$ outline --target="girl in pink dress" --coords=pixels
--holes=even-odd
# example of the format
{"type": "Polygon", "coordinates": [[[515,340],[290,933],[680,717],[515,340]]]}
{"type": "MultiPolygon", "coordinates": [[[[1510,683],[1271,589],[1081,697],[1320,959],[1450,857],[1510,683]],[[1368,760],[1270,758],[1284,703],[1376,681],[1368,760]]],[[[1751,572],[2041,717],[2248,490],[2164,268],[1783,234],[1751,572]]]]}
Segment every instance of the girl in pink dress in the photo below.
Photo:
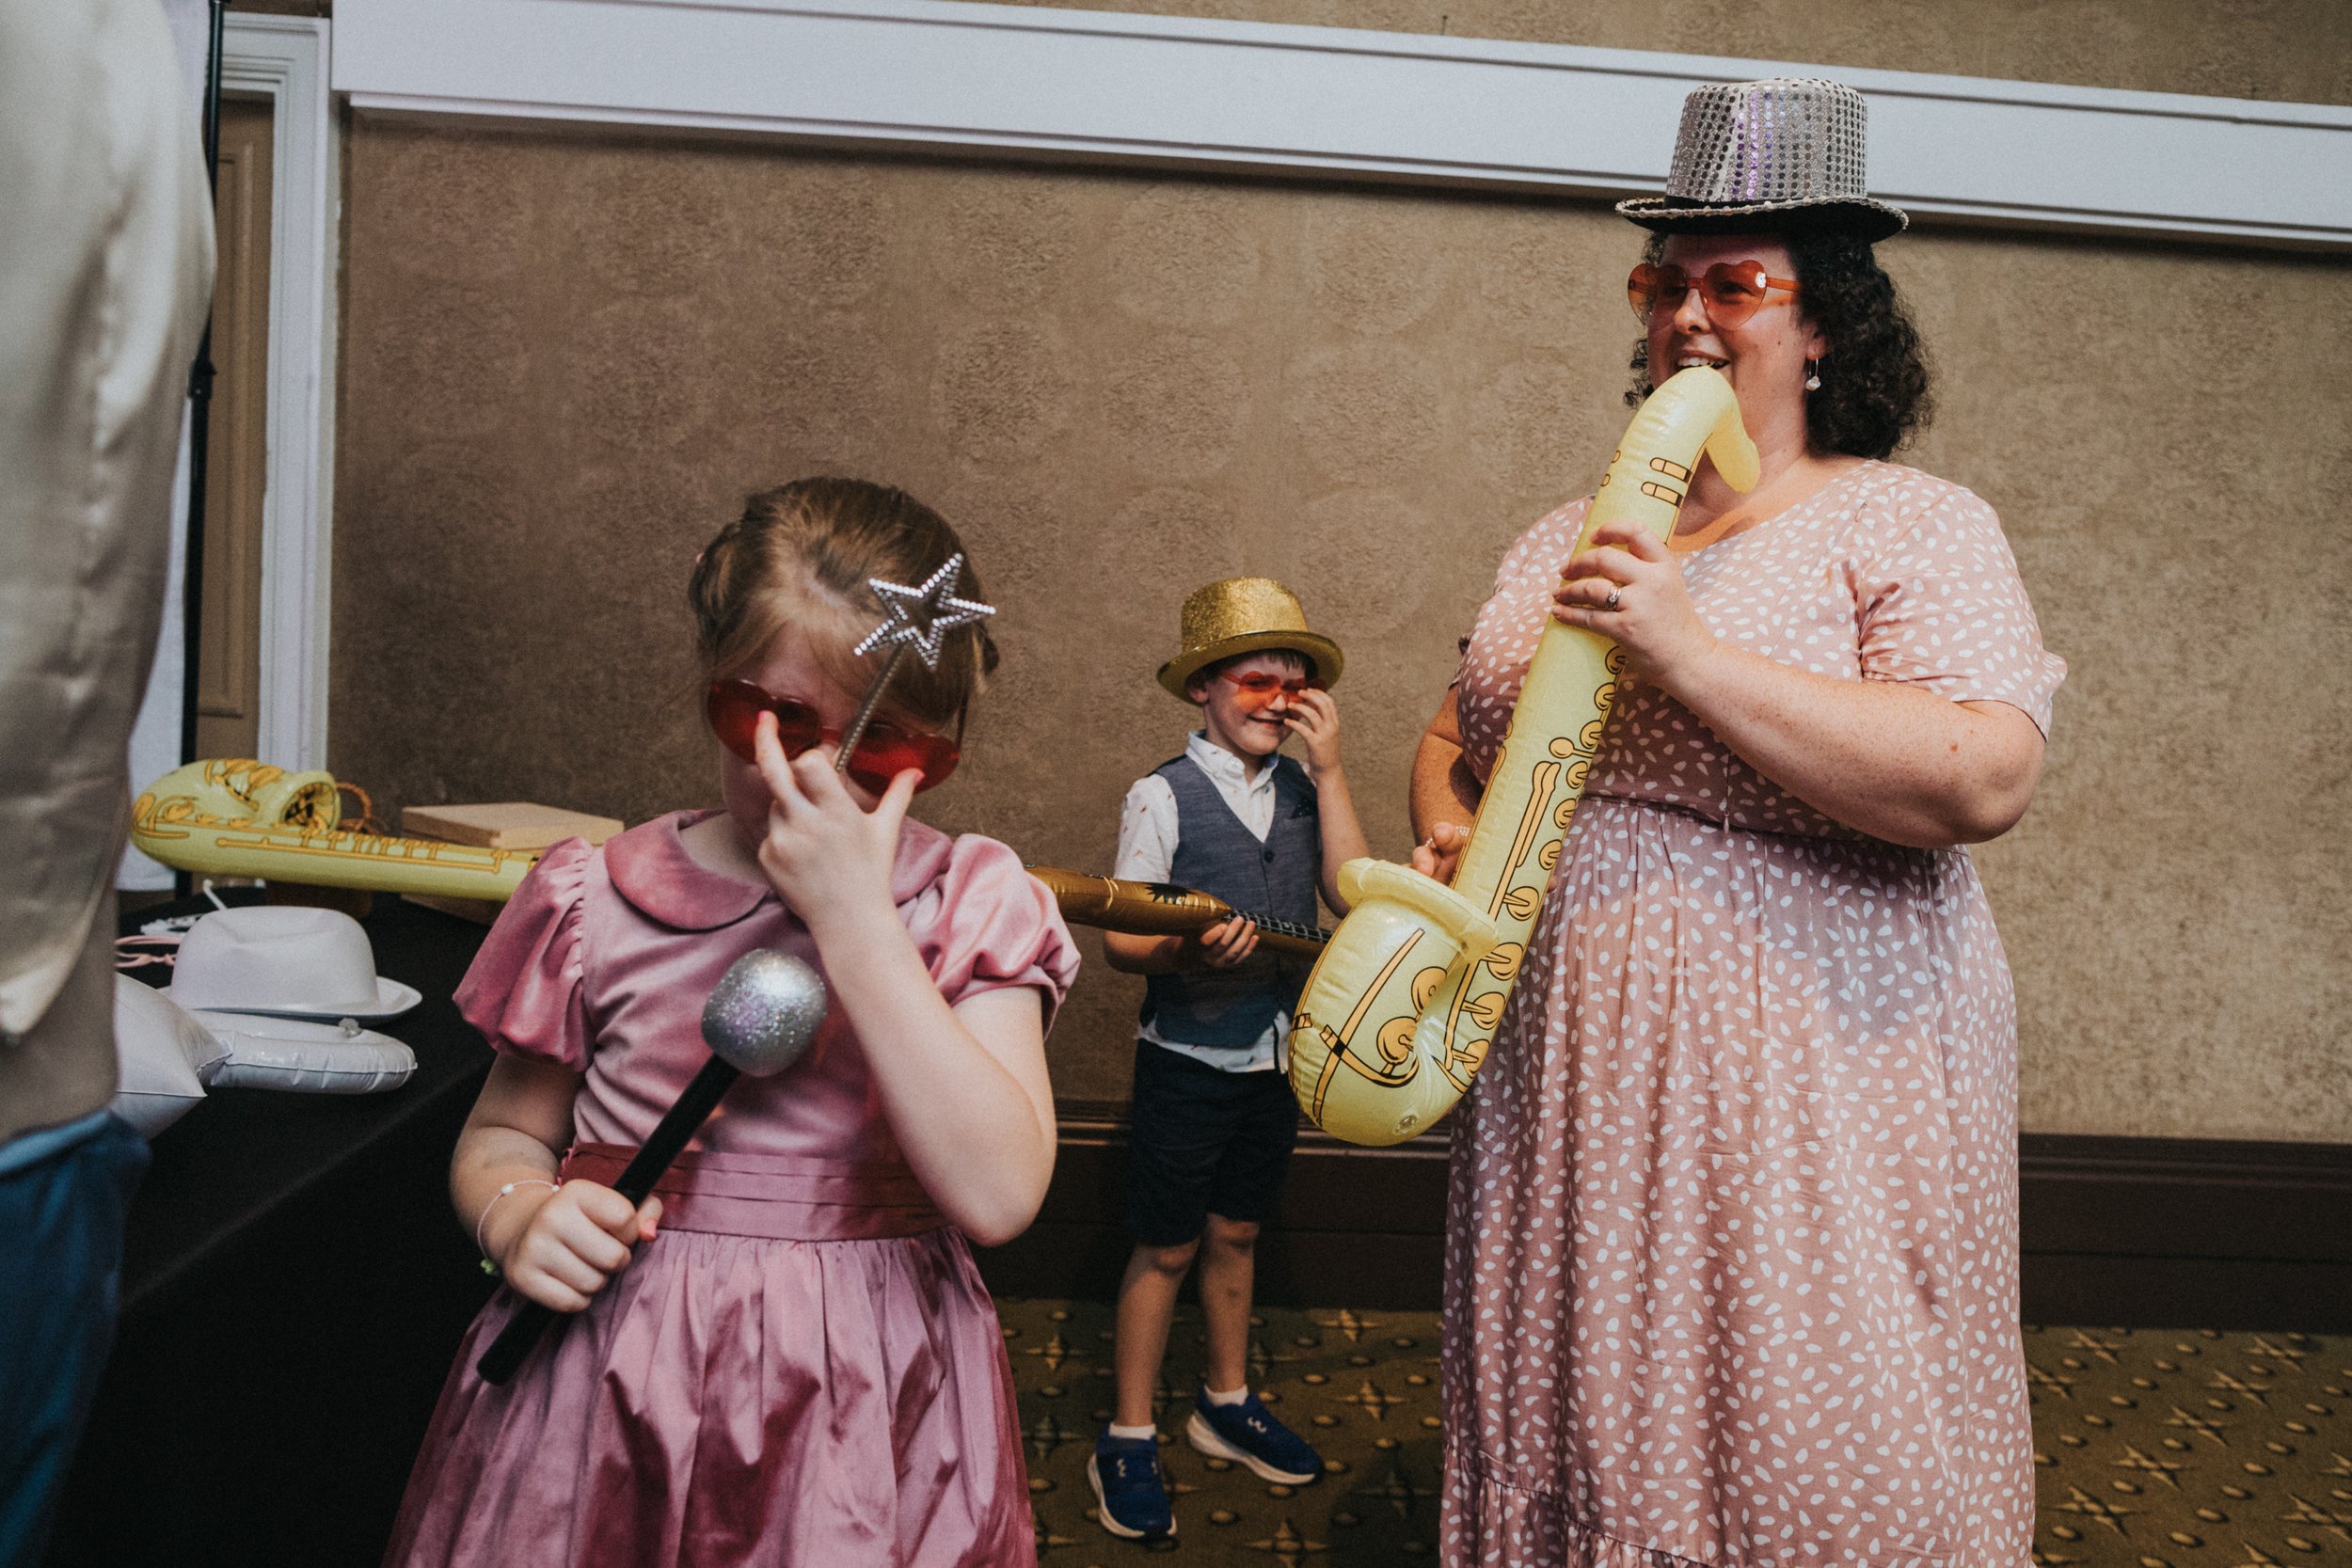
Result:
{"type": "Polygon", "coordinates": [[[389,1566],[999,1565],[1035,1560],[1009,1360],[966,1240],[1000,1243],[1026,1227],[1047,1188],[1056,1135],[1041,1039],[1077,962],[1054,902],[1006,846],[973,834],[952,839],[905,816],[912,795],[954,764],[953,733],[994,651],[977,624],[949,631],[936,670],[906,657],[846,778],[834,773],[834,748],[878,659],[850,651],[882,617],[867,578],[919,584],[961,547],[938,515],[898,491],[822,479],[760,494],[698,560],[690,591],[721,751],[724,811],[670,814],[592,848],[577,839],[551,850],[505,909],[457,994],[460,1008],[500,1053],[452,1164],[455,1210],[508,1284],[471,1327],[435,1415],[386,1555],[389,1566]],[[705,1060],[699,1009],[733,959],[759,947],[795,954],[825,975],[831,1010],[806,1055],[778,1077],[739,1080],[642,1209],[608,1185],[705,1060]],[[473,1364],[524,1297],[567,1313],[503,1388],[482,1383],[473,1364]]]}

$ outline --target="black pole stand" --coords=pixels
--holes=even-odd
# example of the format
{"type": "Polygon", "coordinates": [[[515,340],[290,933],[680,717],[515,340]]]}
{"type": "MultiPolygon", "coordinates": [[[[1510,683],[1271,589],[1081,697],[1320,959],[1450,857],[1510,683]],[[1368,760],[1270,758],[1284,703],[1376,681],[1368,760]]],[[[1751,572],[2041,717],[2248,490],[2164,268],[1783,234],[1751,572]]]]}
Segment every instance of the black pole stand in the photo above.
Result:
{"type": "MultiPolygon", "coordinates": [[[[203,580],[210,412],[216,370],[211,355],[212,319],[210,310],[190,373],[188,396],[190,401],[189,431],[190,470],[183,565],[183,661],[179,753],[182,764],[196,760],[199,716],[203,580]]],[[[209,187],[216,205],[221,84],[224,45],[225,0],[209,0],[210,24],[202,130],[209,187]]],[[[184,898],[193,892],[193,876],[182,871],[175,875],[175,894],[184,898]]]]}

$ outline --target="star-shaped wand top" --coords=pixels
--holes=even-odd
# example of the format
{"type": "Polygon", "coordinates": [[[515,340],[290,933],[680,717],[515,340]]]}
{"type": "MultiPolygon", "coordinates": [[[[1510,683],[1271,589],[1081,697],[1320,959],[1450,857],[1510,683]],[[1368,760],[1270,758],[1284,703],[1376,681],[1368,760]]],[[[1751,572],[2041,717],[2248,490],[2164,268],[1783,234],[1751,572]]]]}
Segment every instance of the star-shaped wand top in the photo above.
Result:
{"type": "Polygon", "coordinates": [[[965,558],[958,552],[916,588],[870,578],[868,581],[891,618],[854,645],[853,655],[862,656],[884,644],[913,645],[928,669],[936,669],[946,632],[996,613],[993,606],[955,596],[965,558]]]}

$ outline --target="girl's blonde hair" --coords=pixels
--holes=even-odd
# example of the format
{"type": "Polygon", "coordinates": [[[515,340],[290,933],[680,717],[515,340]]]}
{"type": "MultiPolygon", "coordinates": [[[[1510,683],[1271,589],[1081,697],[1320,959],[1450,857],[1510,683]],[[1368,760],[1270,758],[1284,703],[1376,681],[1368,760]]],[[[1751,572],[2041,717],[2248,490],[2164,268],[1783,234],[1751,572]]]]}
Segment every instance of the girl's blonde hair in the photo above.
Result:
{"type": "MultiPolygon", "coordinates": [[[[786,626],[799,630],[820,671],[842,691],[861,695],[889,651],[854,656],[850,649],[887,617],[880,597],[867,584],[870,578],[916,586],[963,548],[953,530],[932,510],[898,489],[852,479],[807,478],[750,496],[740,518],[722,531],[698,558],[687,593],[696,624],[696,649],[707,681],[733,676],[758,660],[786,626]]],[[[915,728],[942,732],[956,724],[999,658],[983,621],[947,631],[935,671],[916,657],[902,657],[879,713],[915,728]]],[[[967,600],[986,598],[968,558],[955,593],[967,600]]]]}

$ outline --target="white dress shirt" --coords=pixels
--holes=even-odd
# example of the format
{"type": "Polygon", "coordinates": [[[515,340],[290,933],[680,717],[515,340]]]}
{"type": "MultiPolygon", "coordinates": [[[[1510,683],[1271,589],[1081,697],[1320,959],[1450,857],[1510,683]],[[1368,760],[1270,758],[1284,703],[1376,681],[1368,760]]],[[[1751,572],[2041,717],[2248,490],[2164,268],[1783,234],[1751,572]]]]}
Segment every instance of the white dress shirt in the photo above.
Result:
{"type": "MultiPolygon", "coordinates": [[[[1114,878],[1157,882],[1169,881],[1179,835],[1179,814],[1173,788],[1155,773],[1136,781],[1124,797],[1114,878]]],[[[1271,831],[1276,811],[1275,768],[1269,756],[1250,777],[1239,756],[1209,741],[1204,732],[1195,731],[1187,742],[1184,757],[1201,769],[1240,821],[1263,843],[1271,831]]],[[[1288,1009],[1281,1009],[1257,1042],[1233,1048],[1165,1039],[1148,1021],[1138,1028],[1141,1038],[1228,1071],[1287,1070],[1288,1009]]]]}

